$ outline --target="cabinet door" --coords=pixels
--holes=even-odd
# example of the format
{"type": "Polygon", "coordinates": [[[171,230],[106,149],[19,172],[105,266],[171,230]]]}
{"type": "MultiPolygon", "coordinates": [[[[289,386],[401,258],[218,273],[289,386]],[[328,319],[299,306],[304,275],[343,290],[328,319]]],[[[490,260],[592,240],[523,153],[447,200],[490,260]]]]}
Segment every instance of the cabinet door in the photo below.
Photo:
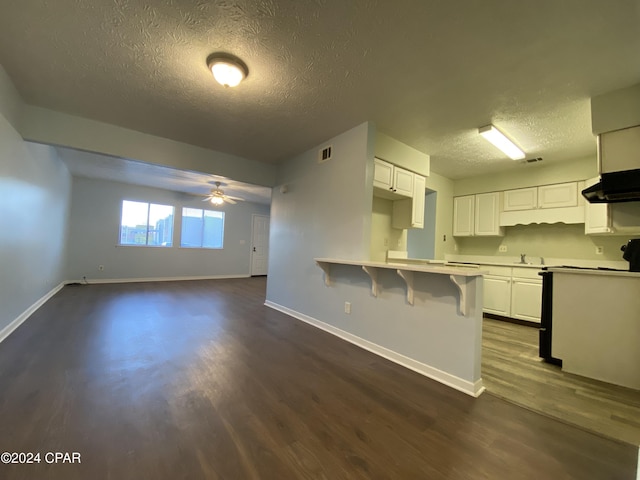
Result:
{"type": "Polygon", "coordinates": [[[537,201],[538,187],[530,187],[532,188],[527,188],[512,190],[508,190],[504,192],[504,202],[503,211],[508,211],[529,210],[537,208],[537,201]]]}
{"type": "Polygon", "coordinates": [[[413,206],[411,228],[424,228],[426,181],[425,177],[415,174],[414,179],[413,206]]]}
{"type": "Polygon", "coordinates": [[[518,319],[536,322],[540,322],[542,298],[542,281],[540,280],[514,278],[512,282],[511,297],[511,317],[518,319]]]}
{"type": "Polygon", "coordinates": [[[472,236],[474,232],[474,208],[475,204],[474,199],[474,195],[467,195],[469,196],[454,197],[454,211],[453,234],[455,236],[472,236]]]}
{"type": "Polygon", "coordinates": [[[475,225],[474,234],[478,236],[503,236],[503,229],[499,226],[500,206],[500,191],[491,193],[479,194],[475,196],[475,225]]]}
{"type": "Polygon", "coordinates": [[[629,170],[638,168],[638,151],[640,151],[640,126],[636,126],[630,128],[604,133],[599,136],[600,173],[605,173],[629,170]]]}
{"type": "Polygon", "coordinates": [[[393,191],[398,195],[409,197],[413,197],[414,187],[414,173],[394,166],[394,178],[393,191]]]}
{"type": "Polygon", "coordinates": [[[483,310],[484,312],[508,317],[510,315],[511,299],[511,277],[485,275],[483,282],[483,297],[484,305],[483,310]]]}
{"type": "Polygon", "coordinates": [[[578,205],[577,182],[571,182],[562,184],[546,185],[538,187],[538,204],[539,208],[548,208],[571,207],[578,205]]]}
{"type": "Polygon", "coordinates": [[[424,228],[425,192],[426,182],[425,178],[419,175],[415,175],[414,182],[414,189],[412,198],[405,198],[393,201],[392,218],[392,227],[397,229],[424,228]]]}
{"type": "MultiPolygon", "coordinates": [[[[603,203],[593,203],[585,202],[585,234],[591,234],[608,233],[612,232],[611,226],[610,209],[609,204],[603,203]]],[[[587,188],[599,182],[599,176],[585,181],[585,187],[587,188]]]]}
{"type": "Polygon", "coordinates": [[[374,187],[383,188],[383,189],[392,190],[393,186],[393,173],[394,169],[393,165],[377,158],[374,158],[374,179],[373,183],[374,187]]]}

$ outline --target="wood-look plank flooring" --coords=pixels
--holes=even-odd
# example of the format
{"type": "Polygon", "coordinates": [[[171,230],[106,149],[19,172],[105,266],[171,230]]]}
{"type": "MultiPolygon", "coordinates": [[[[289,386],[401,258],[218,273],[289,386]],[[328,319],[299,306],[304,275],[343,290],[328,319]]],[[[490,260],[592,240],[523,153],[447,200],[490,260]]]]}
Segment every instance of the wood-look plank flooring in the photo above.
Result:
{"type": "Polygon", "coordinates": [[[595,432],[640,446],[640,391],[622,387],[564,372],[559,367],[543,362],[538,356],[539,337],[537,328],[484,318],[483,333],[483,344],[482,377],[488,392],[525,407],[595,432]]]}
{"type": "Polygon", "coordinates": [[[0,452],[80,452],[82,464],[0,465],[2,480],[33,479],[222,479],[226,480],[263,479],[635,479],[638,447],[596,435],[520,407],[487,393],[476,400],[264,306],[265,286],[264,278],[224,280],[70,286],[64,288],[0,345],[0,452]]]}

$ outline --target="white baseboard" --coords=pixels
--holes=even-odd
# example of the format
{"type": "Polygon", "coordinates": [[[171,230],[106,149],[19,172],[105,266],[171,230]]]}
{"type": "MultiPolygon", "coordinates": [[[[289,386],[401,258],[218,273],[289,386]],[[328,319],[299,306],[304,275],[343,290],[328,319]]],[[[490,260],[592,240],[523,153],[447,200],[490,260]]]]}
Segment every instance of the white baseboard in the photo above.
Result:
{"type": "Polygon", "coordinates": [[[364,339],[326,323],[268,300],[264,304],[268,307],[281,312],[325,331],[364,349],[398,364],[457,390],[474,397],[480,396],[485,390],[482,379],[480,379],[474,383],[463,379],[440,370],[364,339]]]}
{"type": "Polygon", "coordinates": [[[47,301],[63,288],[65,282],[58,285],[39,299],[15,319],[0,331],[0,343],[4,340],[14,331],[47,301]]]}
{"type": "Polygon", "coordinates": [[[250,274],[244,274],[240,275],[227,275],[205,276],[195,276],[173,277],[158,277],[136,278],[97,279],[79,280],[67,281],[66,284],[74,283],[89,284],[102,284],[125,283],[155,282],[176,281],[205,280],[226,279],[245,278],[249,278],[250,274]]]}

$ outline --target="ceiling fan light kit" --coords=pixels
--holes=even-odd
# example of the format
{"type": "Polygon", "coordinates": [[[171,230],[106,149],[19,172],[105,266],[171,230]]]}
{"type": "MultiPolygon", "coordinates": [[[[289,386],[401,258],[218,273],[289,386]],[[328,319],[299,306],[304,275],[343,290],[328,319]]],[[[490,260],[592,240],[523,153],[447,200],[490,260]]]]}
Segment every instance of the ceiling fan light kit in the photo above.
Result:
{"type": "Polygon", "coordinates": [[[214,205],[219,206],[223,205],[225,203],[236,204],[236,201],[243,201],[244,199],[238,197],[234,197],[225,195],[224,191],[220,189],[221,182],[215,182],[216,188],[211,190],[210,194],[205,197],[202,201],[208,201],[214,205]]]}
{"type": "Polygon", "coordinates": [[[207,59],[207,64],[217,82],[226,87],[234,87],[240,84],[248,75],[248,67],[242,60],[230,54],[218,52],[210,55],[207,59]]]}
{"type": "Polygon", "coordinates": [[[479,134],[513,160],[525,159],[525,153],[518,147],[493,125],[488,125],[478,129],[479,134]]]}

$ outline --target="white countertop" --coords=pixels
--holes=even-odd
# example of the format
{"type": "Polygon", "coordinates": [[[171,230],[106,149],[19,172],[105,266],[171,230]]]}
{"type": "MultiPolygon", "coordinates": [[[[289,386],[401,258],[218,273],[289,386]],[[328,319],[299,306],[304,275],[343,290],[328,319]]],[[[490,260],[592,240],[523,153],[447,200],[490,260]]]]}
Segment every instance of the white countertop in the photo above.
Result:
{"type": "Polygon", "coordinates": [[[560,273],[582,275],[614,276],[619,277],[623,277],[636,278],[640,279],[640,272],[619,271],[611,270],[585,269],[580,269],[561,267],[549,267],[548,271],[556,273],[560,273]]]}
{"type": "Polygon", "coordinates": [[[431,264],[417,264],[409,261],[404,263],[402,259],[393,260],[393,263],[379,262],[364,260],[359,261],[329,258],[315,258],[314,260],[319,263],[351,265],[366,267],[370,267],[419,272],[440,274],[462,276],[481,276],[487,273],[487,272],[478,268],[477,266],[451,265],[439,263],[431,264]]]}
{"type": "Polygon", "coordinates": [[[531,263],[519,264],[519,256],[484,256],[447,254],[444,259],[449,263],[468,263],[480,265],[489,265],[515,267],[541,268],[545,267],[549,268],[553,267],[572,266],[591,268],[605,267],[621,270],[628,270],[629,266],[628,262],[621,260],[617,261],[605,260],[587,260],[572,258],[544,258],[544,264],[540,264],[540,257],[532,255],[526,258],[534,261],[531,263]]]}

